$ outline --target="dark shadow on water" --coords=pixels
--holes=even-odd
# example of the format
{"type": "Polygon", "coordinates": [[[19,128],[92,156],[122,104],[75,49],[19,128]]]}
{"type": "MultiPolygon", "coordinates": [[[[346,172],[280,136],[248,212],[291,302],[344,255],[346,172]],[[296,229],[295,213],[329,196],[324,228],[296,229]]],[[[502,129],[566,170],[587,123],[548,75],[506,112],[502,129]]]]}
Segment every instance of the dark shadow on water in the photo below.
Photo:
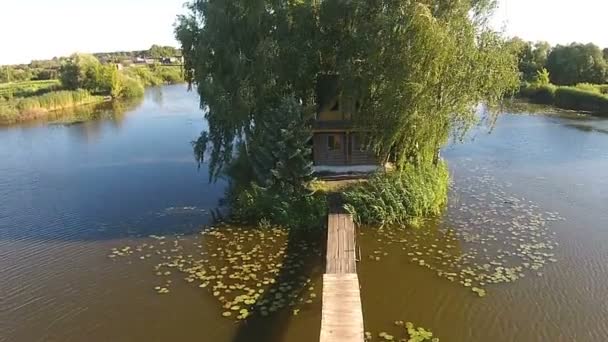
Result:
{"type": "MultiPolygon", "coordinates": [[[[296,285],[288,292],[282,292],[284,297],[306,298],[308,288],[315,280],[322,276],[324,264],[326,229],[322,226],[322,229],[306,231],[300,230],[290,230],[283,265],[274,283],[258,301],[258,303],[266,301],[271,302],[275,299],[275,294],[284,283],[284,281],[296,281],[296,285]],[[316,252],[308,253],[302,253],[302,243],[319,248],[316,252]],[[288,260],[301,261],[301,266],[296,269],[290,268],[288,260]],[[306,279],[313,280],[310,284],[306,283],[306,279]]],[[[286,307],[264,318],[257,312],[249,319],[240,323],[235,336],[233,342],[265,341],[265,342],[286,341],[286,337],[291,320],[299,318],[293,315],[293,307],[286,307]]],[[[303,304],[297,308],[302,307],[301,311],[319,309],[322,294],[315,292],[317,296],[312,304],[303,304]]]]}
{"type": "Polygon", "coordinates": [[[591,132],[595,132],[599,133],[608,134],[608,129],[602,129],[582,124],[567,124],[564,126],[571,128],[573,128],[580,131],[588,133],[591,132]]]}
{"type": "Polygon", "coordinates": [[[63,222],[58,222],[52,217],[43,219],[51,222],[43,222],[35,226],[30,224],[18,228],[2,224],[2,219],[0,215],[0,241],[98,241],[131,238],[129,239],[144,238],[153,235],[163,236],[182,235],[188,236],[200,233],[202,227],[222,221],[226,210],[225,206],[202,211],[196,208],[169,208],[162,211],[149,213],[141,217],[131,219],[108,222],[98,222],[77,218],[73,222],[66,217],[63,222]]]}

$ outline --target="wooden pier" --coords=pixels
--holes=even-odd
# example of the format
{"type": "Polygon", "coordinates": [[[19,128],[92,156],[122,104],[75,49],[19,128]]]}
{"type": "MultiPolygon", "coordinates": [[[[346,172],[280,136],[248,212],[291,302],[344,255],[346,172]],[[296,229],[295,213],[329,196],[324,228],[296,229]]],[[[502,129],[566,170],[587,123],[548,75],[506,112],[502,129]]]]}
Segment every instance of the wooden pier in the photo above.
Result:
{"type": "Polygon", "coordinates": [[[322,320],[320,338],[320,342],[364,342],[364,335],[363,318],[358,277],[356,271],[356,263],[355,226],[352,218],[349,214],[341,213],[331,213],[328,218],[328,229],[326,263],[326,272],[323,277],[322,320]]]}

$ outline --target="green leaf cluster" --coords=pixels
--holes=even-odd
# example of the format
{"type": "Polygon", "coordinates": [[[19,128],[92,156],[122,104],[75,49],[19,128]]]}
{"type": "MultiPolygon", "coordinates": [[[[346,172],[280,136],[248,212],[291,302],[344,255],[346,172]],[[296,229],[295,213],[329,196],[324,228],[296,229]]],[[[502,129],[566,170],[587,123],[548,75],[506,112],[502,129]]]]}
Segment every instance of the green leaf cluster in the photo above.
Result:
{"type": "Polygon", "coordinates": [[[233,218],[242,222],[257,223],[263,220],[273,224],[296,228],[310,228],[320,226],[327,209],[325,195],[315,194],[307,189],[307,184],[313,180],[312,163],[309,158],[311,151],[307,143],[310,139],[310,131],[306,124],[307,121],[301,106],[296,101],[294,97],[286,97],[276,104],[270,106],[264,112],[264,118],[250,128],[250,139],[243,142],[238,156],[226,170],[232,182],[228,196],[231,206],[233,218]]]}
{"type": "Polygon", "coordinates": [[[500,36],[487,27],[487,18],[495,1],[443,1],[427,0],[405,1],[325,1],[303,0],[296,1],[246,0],[216,1],[200,0],[189,3],[189,14],[177,17],[176,36],[182,47],[186,77],[197,89],[210,129],[203,134],[211,149],[211,172],[214,176],[234,157],[234,141],[250,139],[251,127],[264,122],[266,108],[280,99],[293,96],[298,104],[311,115],[314,111],[316,82],[321,75],[339,75],[340,97],[358,99],[361,107],[352,115],[356,124],[371,132],[370,146],[380,158],[393,160],[400,170],[407,164],[431,162],[437,148],[446,142],[451,133],[462,134],[475,122],[475,106],[480,102],[496,103],[506,94],[515,89],[518,83],[517,62],[514,51],[500,36]]]}
{"type": "Polygon", "coordinates": [[[415,166],[408,165],[399,171],[378,174],[367,181],[355,185],[343,193],[346,210],[351,213],[356,221],[365,224],[415,224],[420,217],[439,214],[447,200],[449,173],[445,162],[439,162],[438,165],[427,164],[415,166]]]}

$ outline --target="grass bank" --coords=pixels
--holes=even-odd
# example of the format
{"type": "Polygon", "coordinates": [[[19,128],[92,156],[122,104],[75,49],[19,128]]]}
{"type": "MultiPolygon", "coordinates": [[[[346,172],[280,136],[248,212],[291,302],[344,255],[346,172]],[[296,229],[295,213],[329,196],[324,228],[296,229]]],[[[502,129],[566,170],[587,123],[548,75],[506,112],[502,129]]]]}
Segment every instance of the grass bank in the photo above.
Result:
{"type": "Polygon", "coordinates": [[[4,83],[0,84],[0,98],[4,98],[6,100],[14,98],[22,97],[26,97],[38,95],[48,92],[60,89],[61,85],[59,80],[44,80],[40,81],[32,81],[18,82],[4,83]]]}
{"type": "Polygon", "coordinates": [[[124,69],[123,72],[126,76],[136,79],[144,86],[156,86],[164,84],[176,84],[185,82],[182,70],[180,66],[157,65],[149,66],[145,65],[143,66],[132,66],[124,69]]]}
{"type": "Polygon", "coordinates": [[[93,90],[78,89],[74,90],[62,90],[60,80],[38,81],[28,81],[24,82],[0,84],[0,125],[4,125],[23,122],[48,116],[49,112],[90,104],[102,102],[106,98],[110,97],[117,98],[137,98],[143,96],[145,87],[180,83],[184,82],[183,74],[180,66],[169,66],[159,65],[149,66],[145,65],[128,67],[116,73],[116,77],[111,87],[111,91],[101,92],[93,90]]]}
{"type": "Polygon", "coordinates": [[[447,201],[449,174],[446,162],[441,162],[437,165],[418,166],[408,165],[403,170],[377,174],[365,182],[357,183],[345,189],[342,196],[345,204],[345,208],[354,218],[359,223],[376,225],[393,224],[416,224],[419,219],[428,216],[436,215],[440,213],[447,201]]]}
{"type": "Polygon", "coordinates": [[[0,124],[9,124],[27,121],[47,116],[49,112],[65,109],[88,104],[98,103],[104,100],[104,96],[96,96],[85,90],[81,90],[67,91],[63,90],[50,92],[42,95],[8,99],[0,98],[0,124]]]}
{"type": "Polygon", "coordinates": [[[574,86],[556,86],[551,84],[543,85],[524,83],[520,89],[519,96],[527,99],[535,103],[551,105],[564,109],[585,111],[600,116],[608,116],[608,85],[581,84],[574,86]]]}

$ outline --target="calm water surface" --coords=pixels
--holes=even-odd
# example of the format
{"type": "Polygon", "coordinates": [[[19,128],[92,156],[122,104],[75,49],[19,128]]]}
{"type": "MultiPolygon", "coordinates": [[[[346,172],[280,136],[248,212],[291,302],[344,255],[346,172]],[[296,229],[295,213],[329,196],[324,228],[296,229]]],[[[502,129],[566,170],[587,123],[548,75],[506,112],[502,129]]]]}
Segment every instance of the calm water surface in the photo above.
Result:
{"type": "MultiPolygon", "coordinates": [[[[117,112],[104,110],[93,120],[72,124],[34,124],[0,128],[0,288],[1,294],[0,341],[315,341],[319,330],[319,302],[294,317],[283,314],[256,327],[239,325],[221,317],[217,301],[209,294],[176,278],[169,295],[158,296],[152,289],[157,281],[152,262],[133,260],[117,261],[107,258],[111,248],[147,243],[150,234],[165,235],[183,234],[186,240],[212,219],[210,212],[217,207],[226,185],[222,180],[209,185],[205,166],[197,169],[190,144],[205,127],[195,94],[187,93],[184,85],[150,89],[142,102],[117,112]]],[[[608,121],[572,115],[504,115],[500,117],[492,134],[483,129],[473,132],[466,143],[447,147],[444,152],[455,180],[444,222],[467,222],[458,208],[471,200],[471,191],[490,194],[496,187],[511,195],[535,203],[540,211],[558,212],[564,220],[547,222],[546,229],[554,234],[556,262],[543,267],[542,276],[528,276],[512,283],[489,286],[486,298],[475,297],[470,290],[410,261],[400,244],[383,245],[374,234],[365,231],[361,238],[360,272],[366,329],[374,332],[391,331],[393,320],[407,320],[433,330],[442,341],[608,341],[608,121]],[[365,257],[381,247],[386,254],[377,262],[365,257]]],[[[480,213],[493,214],[490,200],[475,202],[480,213]]],[[[429,225],[428,230],[441,229],[442,223],[429,225]]]]}

